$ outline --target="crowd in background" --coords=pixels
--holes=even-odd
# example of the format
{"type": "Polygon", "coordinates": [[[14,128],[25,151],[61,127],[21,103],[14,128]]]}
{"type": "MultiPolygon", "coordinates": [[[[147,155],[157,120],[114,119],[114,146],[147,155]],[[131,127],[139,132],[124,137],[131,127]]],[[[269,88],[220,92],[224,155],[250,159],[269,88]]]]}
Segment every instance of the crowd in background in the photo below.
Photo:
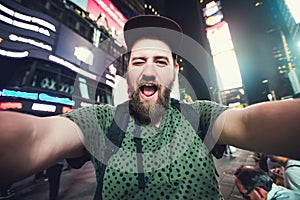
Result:
{"type": "Polygon", "coordinates": [[[237,187],[244,199],[249,200],[282,200],[287,199],[296,200],[300,199],[300,161],[285,157],[272,155],[268,155],[263,153],[256,153],[253,157],[258,165],[255,166],[243,165],[236,170],[235,175],[235,183],[237,187]]]}

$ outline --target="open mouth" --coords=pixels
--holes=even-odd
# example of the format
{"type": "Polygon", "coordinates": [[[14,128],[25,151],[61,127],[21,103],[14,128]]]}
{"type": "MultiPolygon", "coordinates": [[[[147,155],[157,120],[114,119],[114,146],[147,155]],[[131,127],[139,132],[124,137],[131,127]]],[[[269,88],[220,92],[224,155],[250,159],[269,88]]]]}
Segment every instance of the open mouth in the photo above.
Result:
{"type": "Polygon", "coordinates": [[[139,87],[139,89],[144,96],[148,98],[152,97],[157,92],[158,88],[158,86],[156,84],[152,83],[146,83],[148,84],[144,84],[139,87]]]}

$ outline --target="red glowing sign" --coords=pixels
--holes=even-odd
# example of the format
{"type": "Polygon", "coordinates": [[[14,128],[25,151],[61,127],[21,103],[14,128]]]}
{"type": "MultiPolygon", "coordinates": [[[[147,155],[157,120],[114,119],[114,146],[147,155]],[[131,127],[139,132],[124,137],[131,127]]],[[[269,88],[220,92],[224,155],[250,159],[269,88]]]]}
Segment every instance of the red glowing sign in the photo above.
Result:
{"type": "Polygon", "coordinates": [[[69,112],[73,110],[71,107],[63,106],[62,109],[62,113],[64,114],[69,112]]]}
{"type": "Polygon", "coordinates": [[[86,10],[92,15],[89,17],[93,20],[97,20],[97,24],[100,25],[107,27],[105,28],[109,28],[113,31],[117,31],[115,32],[118,33],[122,31],[124,25],[127,20],[127,19],[114,5],[110,0],[88,0],[87,6],[86,10]]]}
{"type": "Polygon", "coordinates": [[[22,103],[18,102],[0,102],[0,110],[15,109],[22,109],[23,105],[22,103]]]}

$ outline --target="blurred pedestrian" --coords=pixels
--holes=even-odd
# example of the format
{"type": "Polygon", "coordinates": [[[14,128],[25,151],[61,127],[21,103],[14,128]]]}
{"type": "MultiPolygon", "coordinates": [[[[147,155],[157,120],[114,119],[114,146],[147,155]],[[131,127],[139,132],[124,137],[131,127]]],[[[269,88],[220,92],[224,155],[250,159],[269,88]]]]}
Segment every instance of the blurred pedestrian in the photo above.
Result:
{"type": "Polygon", "coordinates": [[[266,172],[261,169],[254,166],[248,166],[244,165],[240,167],[235,171],[235,182],[236,186],[244,199],[249,200],[300,200],[300,191],[294,191],[281,186],[276,185],[266,172]]]}
{"type": "Polygon", "coordinates": [[[270,159],[271,159],[279,163],[283,168],[283,174],[284,186],[287,188],[294,190],[299,190],[300,192],[300,161],[285,157],[272,155],[269,155],[270,159]]]}
{"type": "Polygon", "coordinates": [[[59,161],[61,162],[58,162],[46,170],[47,178],[48,176],[49,188],[49,200],[56,200],[58,196],[59,193],[60,181],[61,176],[64,164],[64,161],[59,161]]]}

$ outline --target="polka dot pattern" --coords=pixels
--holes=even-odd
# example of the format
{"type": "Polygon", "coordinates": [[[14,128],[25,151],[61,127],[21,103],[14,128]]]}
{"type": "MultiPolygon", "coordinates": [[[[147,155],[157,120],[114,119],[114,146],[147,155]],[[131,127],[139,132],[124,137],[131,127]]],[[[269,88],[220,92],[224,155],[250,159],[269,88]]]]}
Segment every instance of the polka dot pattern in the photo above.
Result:
{"type": "MultiPolygon", "coordinates": [[[[159,128],[152,126],[141,126],[141,132],[143,156],[143,162],[146,187],[143,189],[138,189],[137,157],[131,155],[136,155],[136,147],[133,135],[135,128],[134,120],[130,119],[120,151],[111,157],[104,176],[103,188],[102,195],[103,199],[190,199],[209,199],[213,200],[222,199],[215,173],[214,163],[211,155],[208,150],[194,130],[186,120],[181,120],[184,118],[177,109],[170,107],[167,111],[167,116],[159,128]]],[[[113,118],[114,108],[102,105],[98,105],[93,107],[76,110],[65,115],[76,122],[83,132],[95,121],[90,121],[88,115],[96,111],[97,124],[106,134],[113,118]],[[84,120],[75,120],[79,114],[84,120]]],[[[205,130],[209,129],[209,125],[227,108],[208,101],[197,101],[190,105],[199,113],[201,121],[201,128],[205,130]]],[[[101,164],[97,159],[93,159],[94,166],[98,175],[101,164]]],[[[89,137],[86,132],[84,137],[89,137]]]]}

